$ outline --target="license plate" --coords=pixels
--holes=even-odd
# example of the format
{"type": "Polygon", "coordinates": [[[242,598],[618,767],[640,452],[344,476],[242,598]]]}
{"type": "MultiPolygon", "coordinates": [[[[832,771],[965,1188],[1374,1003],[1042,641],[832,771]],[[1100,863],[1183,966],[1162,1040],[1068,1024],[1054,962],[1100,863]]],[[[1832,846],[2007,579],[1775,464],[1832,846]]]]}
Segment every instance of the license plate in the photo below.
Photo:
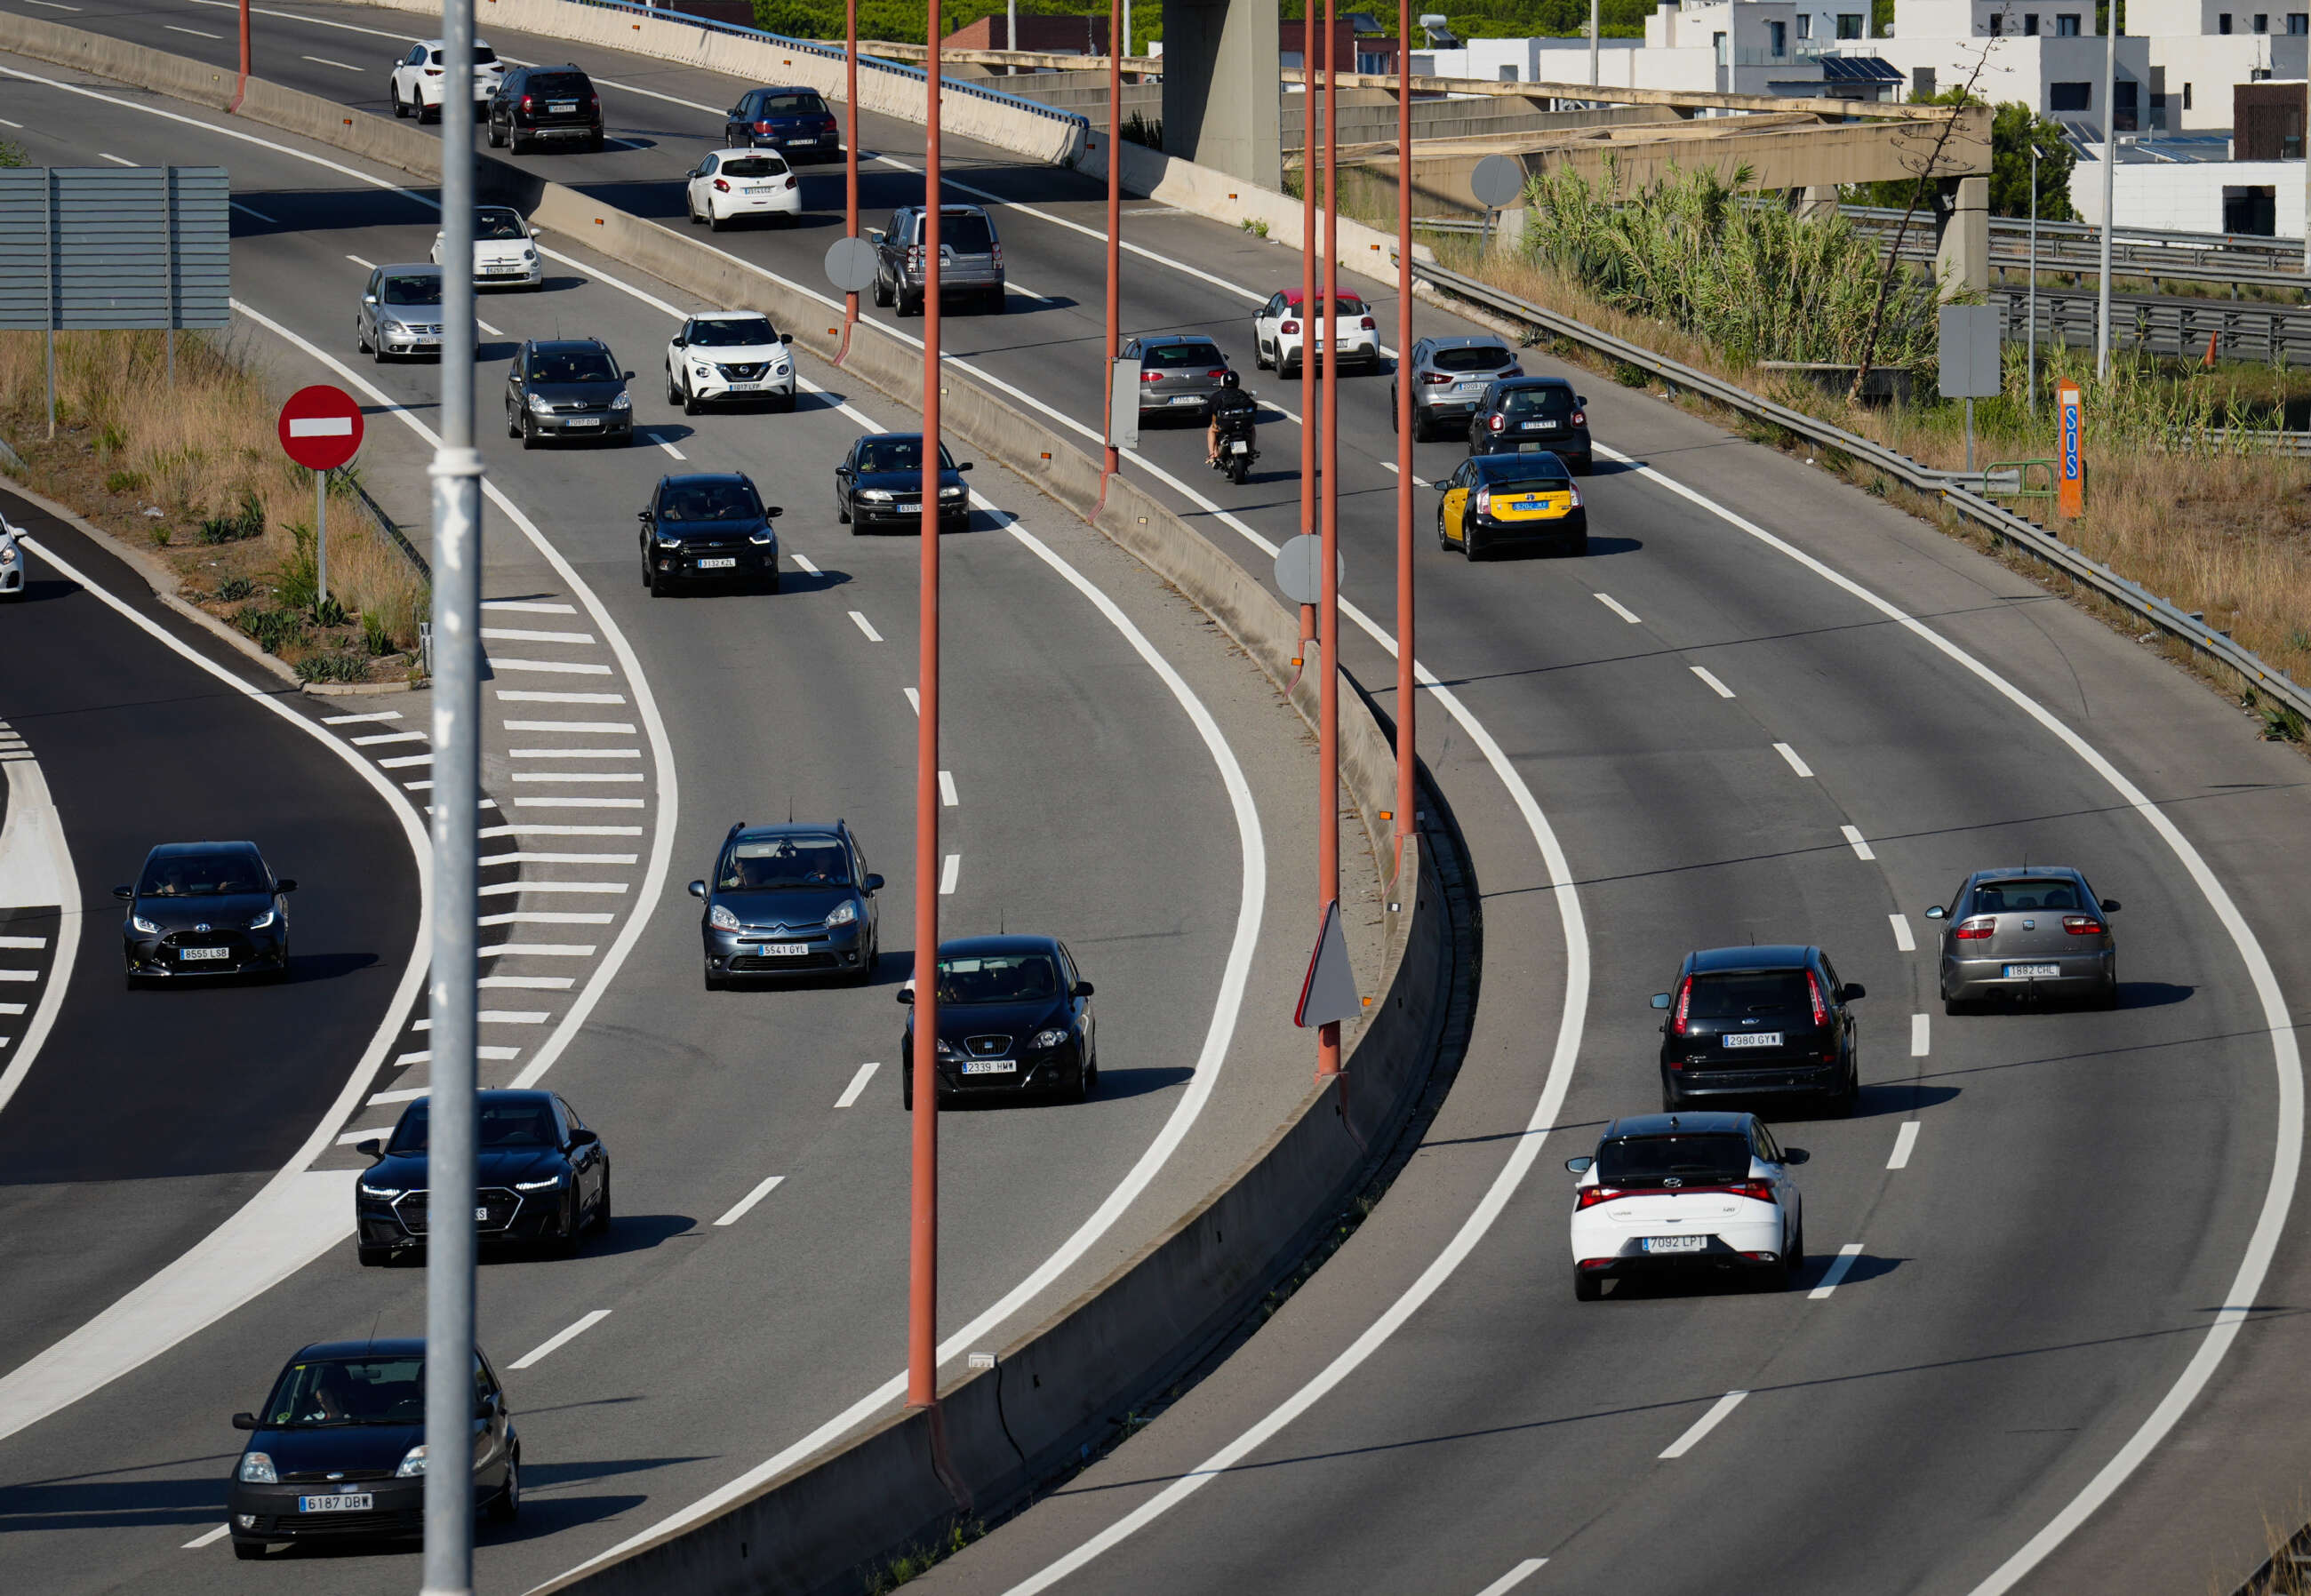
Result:
{"type": "Polygon", "coordinates": [[[1520,424],[1521,430],[1530,432],[1551,432],[1558,430],[1554,423],[1543,422],[1530,422],[1520,424]]]}
{"type": "Polygon", "coordinates": [[[327,1495],[302,1496],[298,1498],[300,1513],[363,1512],[373,1510],[373,1495],[367,1493],[337,1493],[327,1495]]]}
{"type": "Polygon", "coordinates": [[[1203,396],[1196,395],[1180,395],[1172,397],[1169,402],[1173,405],[1199,405],[1207,402],[1203,396]]]}
{"type": "Polygon", "coordinates": [[[696,569],[703,571],[736,568],[737,561],[735,557],[707,557],[698,559],[695,563],[696,569]]]}
{"type": "Polygon", "coordinates": [[[729,391],[735,392],[755,391],[763,386],[758,381],[730,381],[725,385],[729,391]]]}
{"type": "Polygon", "coordinates": [[[745,191],[749,196],[758,196],[772,195],[777,191],[773,185],[750,185],[745,191]]]}
{"type": "Polygon", "coordinates": [[[1726,1034],[1721,1039],[1726,1048],[1768,1048],[1783,1046],[1783,1035],[1780,1033],[1741,1033],[1726,1034]]]}
{"type": "Polygon", "coordinates": [[[1250,443],[1244,440],[1238,440],[1232,442],[1231,447],[1231,452],[1236,454],[1244,454],[1250,452],[1250,443]]]}
{"type": "Polygon", "coordinates": [[[1644,1250],[1650,1253],[1691,1252],[1705,1250],[1709,1237],[1696,1234],[1674,1236],[1644,1238],[1642,1243],[1644,1250]]]}
{"type": "Polygon", "coordinates": [[[1017,1072],[1017,1061],[1011,1060],[968,1060],[964,1063],[961,1072],[966,1075],[988,1075],[1017,1072]]]}
{"type": "Polygon", "coordinates": [[[514,275],[522,273],[525,268],[517,265],[498,264],[487,266],[484,268],[487,275],[514,275]]]}
{"type": "Polygon", "coordinates": [[[2050,964],[2009,964],[2004,967],[2005,978],[2059,978],[2062,972],[2060,965],[2050,964]]]}
{"type": "Polygon", "coordinates": [[[230,947],[185,947],[179,950],[180,961],[222,960],[230,957],[230,947]]]}
{"type": "Polygon", "coordinates": [[[921,508],[920,502],[900,503],[896,508],[899,514],[920,514],[921,508]]]}
{"type": "Polygon", "coordinates": [[[586,428],[597,427],[602,424],[601,419],[597,417],[570,418],[564,424],[572,428],[586,428]]]}
{"type": "Polygon", "coordinates": [[[554,114],[564,114],[574,113],[577,109],[577,103],[573,100],[563,102],[548,102],[548,112],[554,114]]]}
{"type": "Polygon", "coordinates": [[[769,943],[757,946],[754,950],[756,955],[771,957],[799,956],[808,952],[807,945],[793,943],[769,943]]]}

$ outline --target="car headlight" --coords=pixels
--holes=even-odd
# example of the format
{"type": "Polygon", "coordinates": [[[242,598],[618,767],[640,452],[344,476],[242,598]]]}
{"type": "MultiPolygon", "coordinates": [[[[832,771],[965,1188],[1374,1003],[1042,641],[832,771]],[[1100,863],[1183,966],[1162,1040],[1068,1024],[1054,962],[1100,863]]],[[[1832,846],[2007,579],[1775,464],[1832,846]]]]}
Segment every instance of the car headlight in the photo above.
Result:
{"type": "Polygon", "coordinates": [[[693,363],[692,371],[693,376],[702,379],[711,379],[717,374],[712,367],[704,363],[693,363]]]}
{"type": "Polygon", "coordinates": [[[937,1039],[935,1045],[935,1053],[938,1058],[951,1059],[957,1056],[955,1051],[945,1039],[937,1039]]]}
{"type": "Polygon", "coordinates": [[[361,1194],[370,1198],[390,1200],[404,1195],[404,1189],[399,1188],[373,1186],[365,1182],[360,1182],[357,1189],[361,1194]]]}
{"type": "Polygon", "coordinates": [[[538,258],[534,248],[525,247],[519,257],[524,265],[535,265],[538,258]]]}
{"type": "Polygon", "coordinates": [[[631,396],[622,390],[612,401],[610,407],[613,411],[631,410],[632,406],[631,396]]]}
{"type": "Polygon", "coordinates": [[[528,407],[534,413],[542,414],[550,414],[552,409],[551,403],[540,395],[531,394],[527,398],[528,407]]]}
{"type": "Polygon", "coordinates": [[[161,929],[156,923],[132,914],[129,922],[133,929],[144,936],[156,936],[161,934],[161,929]]]}
{"type": "Polygon", "coordinates": [[[1038,1033],[1030,1040],[1029,1048],[1039,1051],[1061,1047],[1070,1039],[1068,1030],[1058,1028],[1048,1028],[1038,1033]]]}
{"type": "Polygon", "coordinates": [[[397,1478],[422,1477],[426,1473],[427,1448],[423,1443],[409,1448],[396,1470],[397,1478]]]}
{"type": "Polygon", "coordinates": [[[660,533],[655,538],[656,546],[663,552],[677,552],[684,546],[679,537],[666,536],[660,533]]]}
{"type": "Polygon", "coordinates": [[[940,489],[940,497],[944,499],[957,498],[961,497],[964,492],[964,488],[959,485],[944,487],[940,489]]]}
{"type": "Polygon", "coordinates": [[[855,900],[846,900],[840,903],[827,915],[824,923],[828,929],[851,924],[857,920],[858,913],[855,900]]]}
{"type": "Polygon", "coordinates": [[[249,921],[246,929],[251,930],[260,930],[273,927],[278,920],[278,911],[267,910],[249,921]]]}
{"type": "Polygon", "coordinates": [[[891,492],[878,489],[866,489],[860,491],[859,497],[863,500],[873,502],[888,502],[893,501],[894,495],[891,492]]]}
{"type": "Polygon", "coordinates": [[[565,1175],[558,1173],[548,1178],[532,1182],[514,1183],[514,1189],[519,1191],[536,1191],[557,1189],[564,1183],[565,1175]]]}
{"type": "Polygon", "coordinates": [[[719,903],[711,906],[709,911],[709,923],[719,929],[736,930],[740,929],[740,923],[735,913],[727,907],[719,903]]]}
{"type": "Polygon", "coordinates": [[[250,1450],[242,1455],[236,1474],[241,1482],[255,1483],[278,1483],[278,1477],[275,1465],[267,1453],[250,1450]]]}
{"type": "Polygon", "coordinates": [[[749,534],[749,543],[755,546],[768,546],[776,544],[776,534],[767,528],[760,531],[749,534]]]}

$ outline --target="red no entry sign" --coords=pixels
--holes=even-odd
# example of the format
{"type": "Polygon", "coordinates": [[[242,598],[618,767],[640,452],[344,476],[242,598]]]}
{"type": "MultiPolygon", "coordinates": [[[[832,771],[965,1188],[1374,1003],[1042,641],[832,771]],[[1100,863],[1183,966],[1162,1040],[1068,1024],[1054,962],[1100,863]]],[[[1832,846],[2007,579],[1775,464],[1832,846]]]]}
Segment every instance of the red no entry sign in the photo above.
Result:
{"type": "Polygon", "coordinates": [[[301,389],[283,405],[277,423],[279,438],[285,451],[294,463],[316,471],[328,471],[349,463],[358,452],[365,431],[362,411],[353,397],[331,385],[312,385],[301,389]]]}

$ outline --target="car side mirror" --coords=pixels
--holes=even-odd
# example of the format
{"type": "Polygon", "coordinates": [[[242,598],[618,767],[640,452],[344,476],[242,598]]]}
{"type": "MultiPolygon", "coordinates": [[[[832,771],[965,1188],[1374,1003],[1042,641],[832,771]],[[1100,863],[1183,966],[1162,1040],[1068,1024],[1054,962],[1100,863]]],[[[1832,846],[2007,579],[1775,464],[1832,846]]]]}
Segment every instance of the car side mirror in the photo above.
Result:
{"type": "Polygon", "coordinates": [[[676,349],[687,348],[686,339],[678,335],[670,341],[670,346],[676,349]]]}
{"type": "Polygon", "coordinates": [[[847,477],[851,475],[851,468],[847,462],[839,464],[834,469],[836,475],[847,477]]]}
{"type": "Polygon", "coordinates": [[[1071,990],[1071,997],[1082,999],[1089,998],[1094,995],[1094,989],[1092,982],[1078,980],[1071,990]]]}
{"type": "Polygon", "coordinates": [[[1784,1147],[1783,1151],[1783,1161],[1785,1165],[1801,1165],[1810,1161],[1810,1151],[1801,1147],[1784,1147]]]}
{"type": "Polygon", "coordinates": [[[884,240],[885,235],[883,230],[874,229],[868,229],[866,235],[879,244],[884,240]]]}
{"type": "Polygon", "coordinates": [[[133,886],[124,885],[115,886],[112,890],[114,897],[125,901],[133,901],[135,897],[135,890],[133,886]]]}
{"type": "Polygon", "coordinates": [[[635,379],[636,373],[629,369],[622,372],[621,380],[631,381],[635,379]]]}
{"type": "Polygon", "coordinates": [[[1931,920],[1941,920],[1947,917],[1947,911],[1941,905],[1935,905],[1928,908],[1924,912],[1924,918],[1931,920]]]}
{"type": "Polygon", "coordinates": [[[973,462],[965,461],[959,464],[955,468],[958,473],[968,473],[973,469],[973,462]]]}
{"type": "Polygon", "coordinates": [[[1668,1009],[1670,1006],[1670,995],[1665,992],[1653,994],[1650,1001],[1651,1007],[1655,1009],[1668,1009]]]}
{"type": "Polygon", "coordinates": [[[257,1428],[257,1420],[253,1413],[244,1411],[236,1413],[231,1416],[231,1423],[233,1428],[243,1431],[252,1431],[257,1428]]]}
{"type": "Polygon", "coordinates": [[[881,890],[885,884],[885,878],[882,875],[870,873],[865,876],[863,883],[863,890],[870,895],[881,890]]]}
{"type": "Polygon", "coordinates": [[[895,1001],[902,1005],[912,1006],[914,996],[912,988],[903,986],[895,994],[895,1001]]]}
{"type": "Polygon", "coordinates": [[[1860,983],[1849,982],[1841,988],[1839,995],[1841,1002],[1849,1002],[1866,998],[1866,989],[1860,983]]]}
{"type": "Polygon", "coordinates": [[[1584,1156],[1566,1159],[1565,1166],[1568,1172],[1577,1175],[1585,1173],[1593,1166],[1594,1161],[1592,1157],[1584,1156]]]}
{"type": "Polygon", "coordinates": [[[370,305],[374,305],[378,302],[377,296],[365,293],[362,297],[362,303],[370,305]]]}
{"type": "Polygon", "coordinates": [[[2100,900],[2099,907],[2104,913],[2115,913],[2120,911],[2121,906],[2118,901],[2110,899],[2100,900]]]}
{"type": "Polygon", "coordinates": [[[1589,402],[1585,396],[1580,396],[1576,395],[1576,405],[1582,407],[1585,407],[1589,402]]]}
{"type": "Polygon", "coordinates": [[[779,335],[779,342],[782,344],[790,344],[793,341],[793,336],[790,332],[779,335]]]}
{"type": "Polygon", "coordinates": [[[280,878],[275,885],[275,892],[284,894],[294,893],[298,888],[297,878],[280,878]]]}
{"type": "Polygon", "coordinates": [[[637,512],[637,520],[647,525],[654,520],[654,512],[647,508],[637,512]]]}
{"type": "Polygon", "coordinates": [[[706,895],[706,884],[702,879],[691,881],[686,887],[691,896],[703,900],[706,895]]]}
{"type": "Polygon", "coordinates": [[[579,1127],[572,1129],[570,1139],[570,1147],[576,1147],[594,1145],[599,1142],[598,1133],[589,1128],[579,1127]]]}
{"type": "Polygon", "coordinates": [[[362,1140],[356,1145],[356,1151],[374,1160],[381,1159],[384,1152],[384,1143],[381,1138],[372,1138],[362,1140]]]}
{"type": "Polygon", "coordinates": [[[497,1410],[497,1400],[494,1397],[482,1396],[476,1398],[474,1417],[478,1419],[487,1419],[494,1417],[497,1410]]]}
{"type": "Polygon", "coordinates": [[[781,518],[784,512],[782,506],[766,506],[764,510],[765,519],[775,519],[781,518]]]}

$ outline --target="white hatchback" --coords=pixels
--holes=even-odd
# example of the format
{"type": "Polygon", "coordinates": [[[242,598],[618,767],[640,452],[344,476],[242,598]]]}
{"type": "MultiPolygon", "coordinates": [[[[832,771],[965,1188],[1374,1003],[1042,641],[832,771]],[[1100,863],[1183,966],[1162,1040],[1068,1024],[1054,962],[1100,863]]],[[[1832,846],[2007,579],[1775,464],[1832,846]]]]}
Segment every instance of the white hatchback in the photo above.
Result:
{"type": "Polygon", "coordinates": [[[1783,1148],[1764,1122],[1752,1114],[1723,1111],[1629,1116],[1609,1123],[1594,1156],[1568,1159],[1566,1168],[1579,1176],[1569,1231],[1576,1298],[1596,1301],[1609,1278],[1680,1273],[1739,1274],[1767,1291],[1784,1288],[1806,1255],[1801,1197],[1788,1171],[1810,1157],[1803,1148],[1783,1148]]]}
{"type": "MultiPolygon", "coordinates": [[[[1302,295],[1297,290],[1276,293],[1255,316],[1253,332],[1256,364],[1262,369],[1272,368],[1287,376],[1300,371],[1308,318],[1304,315],[1302,295]]],[[[1363,300],[1345,292],[1339,293],[1329,336],[1343,366],[1356,363],[1368,370],[1377,369],[1381,358],[1377,322],[1363,300]]],[[[1326,349],[1326,335],[1320,328],[1314,347],[1320,365],[1326,349]]]]}
{"type": "Polygon", "coordinates": [[[717,231],[730,222],[744,218],[766,218],[791,222],[801,213],[798,179],[785,160],[774,152],[733,149],[710,153],[687,176],[687,207],[692,223],[703,221],[717,231]]]}
{"type": "Polygon", "coordinates": [[[769,399],[791,411],[795,404],[797,375],[789,346],[792,336],[777,332],[766,316],[754,310],[699,313],[687,318],[666,349],[667,403],[680,406],[686,414],[695,414],[709,402],[769,399]]]}
{"type": "MultiPolygon", "coordinates": [[[[388,91],[396,118],[415,116],[422,121],[439,119],[447,74],[443,40],[435,39],[423,41],[411,48],[394,65],[389,75],[388,91]]],[[[487,42],[476,39],[474,46],[473,95],[477,105],[491,99],[506,69],[487,42]]]]}
{"type": "MultiPolygon", "coordinates": [[[[506,206],[480,206],[476,211],[473,250],[473,277],[476,286],[518,286],[536,289],[543,285],[542,259],[530,228],[518,211],[506,206]]],[[[437,233],[429,257],[435,265],[442,265],[443,235],[437,233]]]]}

